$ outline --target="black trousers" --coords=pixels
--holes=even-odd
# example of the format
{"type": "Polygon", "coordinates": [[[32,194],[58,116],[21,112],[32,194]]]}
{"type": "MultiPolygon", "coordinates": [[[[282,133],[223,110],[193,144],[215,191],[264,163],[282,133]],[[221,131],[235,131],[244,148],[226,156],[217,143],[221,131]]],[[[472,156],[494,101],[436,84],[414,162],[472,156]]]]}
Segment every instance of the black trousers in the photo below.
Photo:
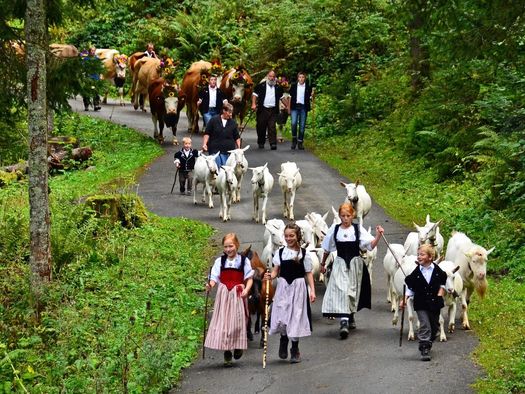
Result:
{"type": "Polygon", "coordinates": [[[268,134],[268,138],[270,145],[277,145],[276,125],[277,113],[275,112],[275,108],[270,108],[262,107],[257,113],[256,127],[257,135],[257,143],[260,145],[264,145],[266,138],[266,131],[268,134]]]}

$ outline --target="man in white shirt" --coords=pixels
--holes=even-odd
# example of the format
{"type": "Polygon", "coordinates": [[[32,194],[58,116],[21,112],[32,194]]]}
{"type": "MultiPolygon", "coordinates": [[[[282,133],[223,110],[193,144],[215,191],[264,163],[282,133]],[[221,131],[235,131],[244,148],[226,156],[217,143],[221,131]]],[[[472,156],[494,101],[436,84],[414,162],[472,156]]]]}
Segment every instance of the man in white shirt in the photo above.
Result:
{"type": "Polygon", "coordinates": [[[264,149],[266,138],[266,132],[268,135],[268,139],[272,150],[277,150],[277,144],[276,121],[279,110],[279,101],[283,94],[283,89],[276,84],[276,75],[274,70],[270,70],[267,75],[265,80],[256,86],[252,95],[252,110],[257,110],[257,115],[256,126],[259,149],[264,149]]]}

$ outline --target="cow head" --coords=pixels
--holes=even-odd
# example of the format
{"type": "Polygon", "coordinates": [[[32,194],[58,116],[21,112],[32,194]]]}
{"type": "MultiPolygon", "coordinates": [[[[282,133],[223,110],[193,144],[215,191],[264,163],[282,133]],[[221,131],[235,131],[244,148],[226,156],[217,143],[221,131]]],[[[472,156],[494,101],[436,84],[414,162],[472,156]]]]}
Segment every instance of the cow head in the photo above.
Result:
{"type": "Polygon", "coordinates": [[[122,54],[120,55],[116,55],[113,57],[113,61],[115,65],[115,68],[116,78],[123,79],[125,79],[126,75],[127,65],[128,59],[126,55],[122,54]]]}

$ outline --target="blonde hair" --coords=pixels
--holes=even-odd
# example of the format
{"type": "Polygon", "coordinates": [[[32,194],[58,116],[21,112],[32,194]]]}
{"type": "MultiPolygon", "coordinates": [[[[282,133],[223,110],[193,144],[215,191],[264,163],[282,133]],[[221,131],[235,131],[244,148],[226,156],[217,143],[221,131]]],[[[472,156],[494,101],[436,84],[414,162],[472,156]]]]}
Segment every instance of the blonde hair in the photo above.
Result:
{"type": "Polygon", "coordinates": [[[240,243],[236,234],[234,233],[228,233],[223,237],[222,242],[223,246],[225,244],[226,240],[231,240],[232,242],[236,247],[238,250],[240,247],[240,243]]]}
{"type": "Polygon", "coordinates": [[[182,140],[183,143],[186,143],[187,142],[191,144],[192,140],[190,137],[183,137],[182,140]]]}
{"type": "Polygon", "coordinates": [[[355,211],[351,203],[346,202],[346,203],[341,204],[338,211],[339,215],[340,215],[344,212],[345,212],[352,216],[355,216],[355,211]]]}
{"type": "Polygon", "coordinates": [[[435,249],[432,245],[428,244],[422,244],[417,250],[428,255],[434,260],[436,255],[435,249]]]}

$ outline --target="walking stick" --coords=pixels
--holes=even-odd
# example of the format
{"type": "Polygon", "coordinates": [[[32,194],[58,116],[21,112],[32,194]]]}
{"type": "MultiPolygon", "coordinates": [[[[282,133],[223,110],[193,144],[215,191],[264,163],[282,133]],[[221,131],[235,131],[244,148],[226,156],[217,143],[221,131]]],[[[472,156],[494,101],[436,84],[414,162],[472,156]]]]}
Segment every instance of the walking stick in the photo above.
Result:
{"type": "MultiPolygon", "coordinates": [[[[202,357],[204,360],[205,356],[205,340],[207,332],[207,321],[208,305],[209,291],[206,291],[205,303],[204,316],[203,337],[202,348],[202,357]]],[[[207,284],[209,285],[210,281],[211,271],[212,267],[211,266],[208,273],[208,277],[207,284]]]]}
{"type": "MultiPolygon", "coordinates": [[[[268,327],[269,305],[269,299],[270,279],[267,279],[266,287],[265,302],[265,311],[264,330],[264,334],[263,332],[264,338],[263,361],[263,369],[267,368],[266,367],[267,352],[268,342],[268,327]]],[[[269,269],[267,269],[266,272],[269,273],[269,269]]]]}
{"type": "Polygon", "coordinates": [[[250,112],[248,116],[247,115],[246,120],[243,126],[242,124],[239,130],[240,145],[242,148],[242,134],[243,134],[248,122],[250,121],[252,116],[253,116],[254,111],[250,110],[250,112]]]}
{"type": "MultiPolygon", "coordinates": [[[[407,276],[402,267],[400,263],[392,249],[390,245],[384,236],[382,232],[381,236],[391,253],[402,272],[405,277],[407,276]]],[[[404,317],[405,307],[402,308],[401,316],[400,333],[399,344],[400,348],[402,346],[402,342],[404,325],[404,317]]],[[[403,303],[405,302],[406,286],[406,284],[403,284],[403,293],[402,297],[403,303]]]]}
{"type": "Polygon", "coordinates": [[[171,195],[173,192],[173,190],[175,186],[177,177],[179,170],[179,168],[176,169],[178,170],[176,170],[173,183],[170,193],[171,195]]]}

